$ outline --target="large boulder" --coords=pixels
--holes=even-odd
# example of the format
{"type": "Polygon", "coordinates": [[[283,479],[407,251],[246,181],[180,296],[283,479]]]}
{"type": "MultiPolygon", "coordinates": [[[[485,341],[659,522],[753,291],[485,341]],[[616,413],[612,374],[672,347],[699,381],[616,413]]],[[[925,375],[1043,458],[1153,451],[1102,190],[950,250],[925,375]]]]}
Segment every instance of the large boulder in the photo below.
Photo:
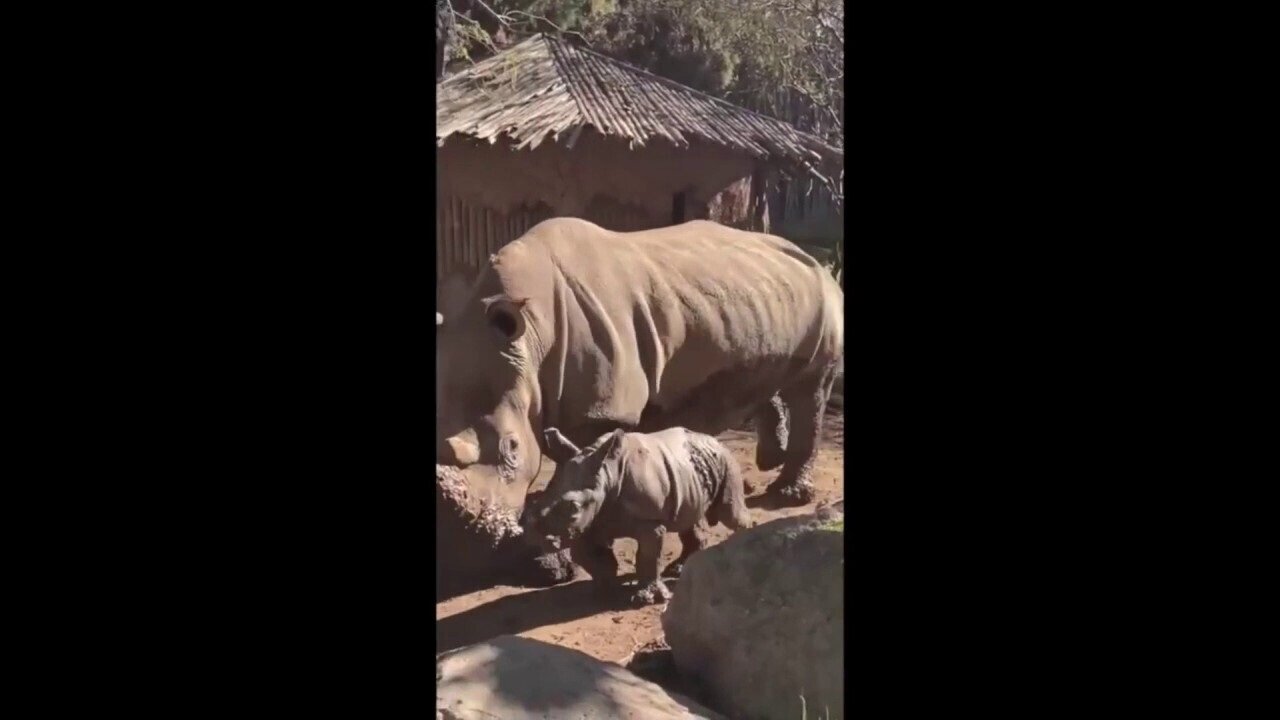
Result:
{"type": "Polygon", "coordinates": [[[578,651],[522,637],[508,635],[437,655],[436,720],[464,720],[501,718],[505,720],[561,719],[660,720],[691,719],[726,720],[721,716],[684,697],[666,691],[613,663],[602,662],[578,651]]]}
{"type": "Polygon", "coordinates": [[[574,567],[567,550],[546,554],[521,538],[518,522],[520,508],[511,508],[476,498],[459,469],[448,466],[436,465],[437,600],[497,584],[504,584],[541,587],[568,581],[573,577],[574,567]]]}
{"type": "Polygon", "coordinates": [[[724,542],[694,554],[687,562],[673,597],[661,619],[678,671],[703,689],[700,697],[736,719],[801,718],[801,696],[809,718],[844,718],[843,648],[844,568],[843,505],[841,501],[814,514],[777,520],[735,534],[724,542]]]}

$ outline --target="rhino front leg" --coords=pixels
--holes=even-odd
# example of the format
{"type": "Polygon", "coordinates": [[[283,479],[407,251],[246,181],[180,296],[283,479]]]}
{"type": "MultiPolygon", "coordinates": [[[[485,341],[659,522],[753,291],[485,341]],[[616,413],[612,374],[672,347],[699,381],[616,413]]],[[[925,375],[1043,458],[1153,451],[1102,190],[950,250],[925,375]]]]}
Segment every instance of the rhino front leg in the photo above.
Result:
{"type": "Polygon", "coordinates": [[[663,540],[667,530],[662,524],[644,524],[636,534],[637,545],[636,562],[637,590],[632,596],[632,602],[639,605],[648,605],[663,602],[670,599],[671,593],[659,576],[659,566],[663,540]]]}
{"type": "Polygon", "coordinates": [[[762,471],[774,470],[785,461],[785,453],[788,443],[788,432],[787,413],[780,396],[776,394],[757,410],[754,418],[757,437],[756,458],[757,467],[762,471]]]}
{"type": "Polygon", "coordinates": [[[597,589],[601,591],[606,591],[614,587],[616,583],[618,564],[616,557],[610,545],[602,545],[593,539],[584,537],[578,540],[571,548],[571,558],[590,575],[597,589]]]}
{"type": "Polygon", "coordinates": [[[777,495],[789,504],[802,505],[812,502],[815,496],[815,491],[811,477],[827,402],[834,379],[834,374],[828,370],[811,380],[807,379],[784,391],[783,400],[787,406],[791,425],[785,461],[778,477],[770,486],[768,492],[777,495]]]}

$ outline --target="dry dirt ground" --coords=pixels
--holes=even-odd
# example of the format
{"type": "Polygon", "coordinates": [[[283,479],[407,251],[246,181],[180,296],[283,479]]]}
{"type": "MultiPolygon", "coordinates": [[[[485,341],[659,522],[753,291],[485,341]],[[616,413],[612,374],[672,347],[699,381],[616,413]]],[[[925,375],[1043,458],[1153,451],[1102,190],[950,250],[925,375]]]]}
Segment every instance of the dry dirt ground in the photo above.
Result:
{"type": "MultiPolygon", "coordinates": [[[[498,586],[437,602],[437,653],[505,634],[515,634],[577,649],[599,659],[625,665],[639,649],[659,646],[662,633],[660,620],[663,604],[639,609],[606,603],[591,592],[588,576],[580,570],[573,582],[545,589],[498,586]]],[[[770,509],[760,496],[778,471],[763,473],[754,465],[755,435],[749,430],[727,431],[718,438],[736,454],[744,472],[752,517],[757,524],[774,519],[813,512],[817,504],[843,497],[844,447],[842,410],[829,408],[814,474],[817,498],[814,504],[792,508],[770,509]]],[[[624,575],[634,571],[635,541],[626,539],[613,544],[624,575]]],[[[680,540],[669,533],[664,544],[663,565],[670,562],[680,553],[680,540]]],[[[711,532],[709,544],[719,543],[731,533],[719,524],[711,532]]],[[[550,478],[550,469],[545,467],[533,489],[540,490],[550,478]]],[[[668,586],[678,594],[680,581],[668,579],[668,586]]]]}

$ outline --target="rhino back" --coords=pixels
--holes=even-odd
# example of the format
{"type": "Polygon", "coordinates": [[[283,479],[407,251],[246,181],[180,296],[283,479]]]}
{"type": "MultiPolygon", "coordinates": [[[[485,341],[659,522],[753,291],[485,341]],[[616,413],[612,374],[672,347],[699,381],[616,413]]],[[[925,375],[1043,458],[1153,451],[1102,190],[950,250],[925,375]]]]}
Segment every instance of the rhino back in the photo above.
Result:
{"type": "Polygon", "coordinates": [[[624,436],[619,472],[613,476],[620,485],[617,494],[624,518],[656,521],[665,524],[669,532],[677,532],[691,528],[706,515],[708,509],[717,496],[725,477],[720,445],[714,438],[680,428],[647,434],[629,433],[624,436]]]}
{"type": "Polygon", "coordinates": [[[578,422],[607,421],[637,428],[647,408],[668,412],[692,402],[718,401],[729,409],[764,401],[786,380],[816,365],[828,364],[842,353],[842,296],[831,276],[813,258],[782,238],[736,230],[706,221],[634,233],[615,233],[579,219],[560,218],[542,222],[494,256],[493,277],[508,295],[529,298],[535,333],[545,355],[540,369],[544,423],[572,428],[578,422]],[[714,384],[714,398],[698,396],[714,384]]]}

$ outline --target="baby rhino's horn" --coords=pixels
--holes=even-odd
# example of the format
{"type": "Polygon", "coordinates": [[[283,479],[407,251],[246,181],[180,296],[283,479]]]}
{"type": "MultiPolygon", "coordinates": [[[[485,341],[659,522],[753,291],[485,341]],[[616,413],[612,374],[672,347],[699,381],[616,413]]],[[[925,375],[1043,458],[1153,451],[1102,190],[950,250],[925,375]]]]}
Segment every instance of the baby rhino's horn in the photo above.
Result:
{"type": "Polygon", "coordinates": [[[557,428],[547,428],[544,432],[545,454],[558,464],[568,461],[579,453],[579,448],[561,434],[557,428]]]}

